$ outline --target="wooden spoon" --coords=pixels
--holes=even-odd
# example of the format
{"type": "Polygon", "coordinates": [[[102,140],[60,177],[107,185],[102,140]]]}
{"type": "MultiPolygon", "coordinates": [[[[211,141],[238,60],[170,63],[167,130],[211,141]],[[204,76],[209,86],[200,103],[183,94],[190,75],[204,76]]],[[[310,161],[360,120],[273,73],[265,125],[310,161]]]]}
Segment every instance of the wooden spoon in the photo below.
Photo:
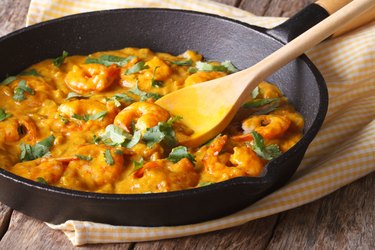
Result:
{"type": "Polygon", "coordinates": [[[370,8],[375,5],[375,0],[355,0],[344,7],[290,42],[250,68],[241,71],[221,78],[190,86],[174,92],[159,99],[156,103],[167,110],[173,115],[177,115],[183,117],[182,122],[194,131],[192,135],[179,141],[180,144],[192,147],[197,147],[215,136],[225,129],[241,106],[249,97],[252,90],[263,80],[277,70],[302,54],[332,34],[339,28],[370,8]]]}

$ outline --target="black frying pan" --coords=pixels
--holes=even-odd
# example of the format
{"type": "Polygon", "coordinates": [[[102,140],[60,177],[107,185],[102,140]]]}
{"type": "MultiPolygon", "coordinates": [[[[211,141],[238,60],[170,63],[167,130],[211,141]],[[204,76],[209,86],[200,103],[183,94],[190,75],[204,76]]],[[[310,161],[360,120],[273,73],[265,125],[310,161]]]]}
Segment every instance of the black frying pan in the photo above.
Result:
{"type": "MultiPolygon", "coordinates": [[[[121,225],[153,226],[189,224],[220,217],[232,213],[249,205],[283,185],[294,173],[301,161],[308,146],[321,126],[327,110],[328,98],[326,85],[320,73],[306,56],[302,56],[278,71],[267,80],[277,85],[295,106],[305,119],[304,137],[287,152],[268,164],[266,173],[261,177],[241,177],[208,186],[190,190],[153,194],[116,195],[82,192],[47,186],[14,175],[0,168],[0,200],[9,206],[30,216],[52,223],[62,223],[69,219],[84,220],[121,225]]],[[[193,49],[203,54],[207,59],[230,60],[239,68],[246,68],[256,63],[310,27],[327,17],[328,13],[320,6],[312,4],[278,27],[268,30],[218,16],[188,11],[160,9],[126,9],[95,12],[70,16],[31,26],[0,38],[0,53],[5,60],[0,60],[0,79],[5,78],[6,74],[16,74],[25,68],[44,59],[57,57],[64,49],[71,54],[87,54],[97,51],[119,49],[125,47],[147,47],[155,51],[161,51],[178,54],[188,49],[193,49]]]]}

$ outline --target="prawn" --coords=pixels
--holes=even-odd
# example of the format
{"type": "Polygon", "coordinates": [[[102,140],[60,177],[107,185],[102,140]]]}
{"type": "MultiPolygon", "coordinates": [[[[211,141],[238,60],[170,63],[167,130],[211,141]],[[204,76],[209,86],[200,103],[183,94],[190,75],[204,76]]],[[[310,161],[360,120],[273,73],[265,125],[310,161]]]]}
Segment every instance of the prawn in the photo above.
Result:
{"type": "Polygon", "coordinates": [[[143,132],[148,128],[154,127],[160,122],[165,122],[170,118],[170,114],[164,109],[157,105],[153,103],[145,102],[135,102],[122,110],[120,113],[118,113],[114,120],[114,125],[118,126],[128,132],[131,132],[132,123],[135,122],[135,128],[143,132]]]}
{"type": "Polygon", "coordinates": [[[243,176],[258,176],[263,170],[264,163],[251,149],[246,147],[247,146],[235,147],[233,149],[233,153],[225,152],[226,153],[221,153],[228,140],[228,136],[224,135],[217,138],[212,142],[206,151],[203,157],[204,170],[213,180],[218,181],[222,181],[236,177],[243,176]]]}
{"type": "Polygon", "coordinates": [[[260,115],[252,116],[244,120],[242,124],[242,128],[244,132],[244,135],[233,136],[232,139],[239,142],[244,141],[248,141],[253,140],[252,135],[250,134],[253,130],[260,134],[263,138],[268,139],[272,139],[280,137],[287,131],[291,123],[290,119],[288,117],[284,116],[270,114],[268,115],[260,115]]]}
{"type": "Polygon", "coordinates": [[[12,117],[6,120],[7,121],[0,122],[0,140],[4,142],[15,142],[19,140],[24,136],[25,140],[32,143],[36,141],[38,133],[37,128],[34,122],[30,117],[26,116],[19,119],[14,118],[12,117]]]}
{"type": "Polygon", "coordinates": [[[124,167],[125,156],[133,153],[131,151],[123,149],[121,154],[119,151],[112,147],[104,145],[97,145],[91,144],[80,147],[77,151],[77,155],[83,156],[87,159],[79,158],[73,158],[69,163],[64,174],[61,178],[59,185],[70,188],[73,187],[83,190],[89,190],[93,191],[107,184],[113,183],[120,177],[124,167]]]}
{"type": "Polygon", "coordinates": [[[60,120],[61,117],[68,118],[74,118],[76,122],[72,125],[85,128],[83,129],[94,127],[103,128],[112,123],[118,111],[116,107],[109,102],[105,104],[97,100],[87,99],[82,99],[63,103],[58,108],[58,116],[55,118],[60,120]],[[100,113],[104,111],[103,116],[92,119],[88,118],[94,116],[100,113]],[[83,119],[87,116],[87,120],[83,119]]]}
{"type": "Polygon", "coordinates": [[[86,64],[78,66],[74,65],[71,71],[68,72],[65,78],[65,82],[68,87],[74,91],[78,93],[83,94],[93,92],[99,92],[104,90],[111,86],[120,76],[120,69],[116,65],[112,65],[108,67],[100,64],[86,64]]]}
{"type": "Polygon", "coordinates": [[[44,160],[40,159],[36,159],[36,160],[17,163],[16,165],[11,168],[12,173],[16,174],[28,179],[36,181],[38,178],[42,178],[49,184],[54,184],[58,182],[63,174],[65,170],[66,165],[61,161],[53,159],[44,160]]]}
{"type": "Polygon", "coordinates": [[[194,187],[198,184],[199,176],[195,169],[193,164],[186,157],[175,163],[173,163],[165,159],[147,162],[138,170],[129,176],[125,181],[120,183],[117,187],[121,193],[121,189],[130,190],[135,193],[146,192],[165,192],[190,188],[194,187]]]}

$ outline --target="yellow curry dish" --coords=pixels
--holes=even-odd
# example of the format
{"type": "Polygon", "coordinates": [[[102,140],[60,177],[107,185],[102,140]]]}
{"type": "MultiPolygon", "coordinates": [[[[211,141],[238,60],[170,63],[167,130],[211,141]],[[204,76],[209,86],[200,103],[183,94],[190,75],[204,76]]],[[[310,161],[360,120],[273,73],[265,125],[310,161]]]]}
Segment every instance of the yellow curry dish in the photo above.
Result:
{"type": "Polygon", "coordinates": [[[59,58],[45,60],[30,67],[17,75],[8,77],[1,82],[0,91],[0,163],[2,168],[22,177],[48,185],[81,191],[123,194],[165,192],[199,187],[241,176],[259,176],[263,174],[265,166],[269,161],[291,148],[302,136],[304,121],[276,86],[265,82],[260,83],[223,133],[197,148],[189,148],[179,144],[179,139],[191,135],[194,131],[185,126],[183,117],[176,117],[154,103],[160,97],[181,88],[227,75],[237,70],[230,61],[218,62],[204,62],[201,54],[189,50],[177,56],[165,53],[156,53],[144,48],[126,48],[122,50],[99,52],[86,56],[69,56],[65,50],[59,58]]]}

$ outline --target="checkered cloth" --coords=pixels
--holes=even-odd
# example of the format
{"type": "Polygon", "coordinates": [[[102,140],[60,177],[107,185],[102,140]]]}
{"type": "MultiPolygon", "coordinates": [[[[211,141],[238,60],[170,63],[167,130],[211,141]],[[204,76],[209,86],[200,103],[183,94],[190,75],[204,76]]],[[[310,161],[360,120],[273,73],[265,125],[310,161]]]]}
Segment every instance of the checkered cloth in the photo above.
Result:
{"type": "MultiPolygon", "coordinates": [[[[318,199],[374,171],[375,167],[375,67],[375,23],[373,22],[365,26],[340,37],[324,42],[307,53],[323,75],[328,85],[330,99],[327,117],[318,135],[309,147],[304,159],[297,172],[288,184],[280,189],[241,211],[226,217],[196,224],[170,227],[145,227],[115,226],[82,221],[69,221],[60,225],[54,225],[48,224],[51,228],[63,231],[75,246],[90,243],[103,243],[145,241],[193,235],[240,225],[249,221],[267,216],[300,206],[318,199]]],[[[82,1],[69,0],[32,0],[27,18],[27,25],[71,14],[90,11],[119,8],[148,7],[156,7],[193,10],[221,15],[259,26],[272,27],[282,22],[285,18],[267,17],[258,17],[239,9],[225,5],[208,1],[194,0],[89,0],[82,1]]]]}

